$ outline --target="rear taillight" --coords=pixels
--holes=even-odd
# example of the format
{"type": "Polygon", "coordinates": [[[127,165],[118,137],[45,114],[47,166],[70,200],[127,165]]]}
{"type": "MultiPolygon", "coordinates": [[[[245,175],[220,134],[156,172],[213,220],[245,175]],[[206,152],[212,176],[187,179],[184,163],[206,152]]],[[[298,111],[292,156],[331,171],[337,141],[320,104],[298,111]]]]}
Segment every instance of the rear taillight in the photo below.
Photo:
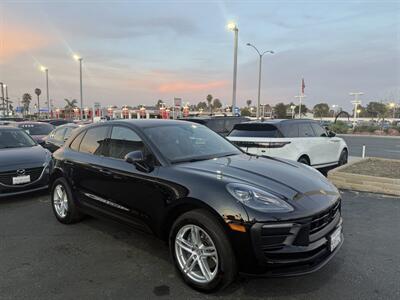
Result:
{"type": "Polygon", "coordinates": [[[286,142],[258,142],[238,141],[234,141],[233,143],[240,147],[251,148],[281,148],[288,144],[292,143],[288,141],[286,142]]]}

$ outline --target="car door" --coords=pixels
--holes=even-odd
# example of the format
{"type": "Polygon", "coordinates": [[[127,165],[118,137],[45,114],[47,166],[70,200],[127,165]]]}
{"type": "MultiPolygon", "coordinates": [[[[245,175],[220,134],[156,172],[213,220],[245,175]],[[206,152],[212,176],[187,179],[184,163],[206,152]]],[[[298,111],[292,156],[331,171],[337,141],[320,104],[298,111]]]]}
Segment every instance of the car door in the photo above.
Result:
{"type": "Polygon", "coordinates": [[[310,164],[313,166],[317,166],[325,163],[326,161],[323,146],[325,142],[322,137],[317,137],[312,129],[311,122],[302,122],[298,124],[299,128],[299,138],[298,138],[300,154],[298,155],[307,155],[310,160],[310,164]]]}
{"type": "Polygon", "coordinates": [[[149,172],[139,171],[133,164],[129,163],[124,160],[125,155],[134,151],[142,151],[147,158],[151,161],[151,165],[157,165],[154,160],[155,158],[145,145],[141,137],[131,128],[120,125],[114,125],[111,130],[111,134],[107,144],[107,157],[104,158],[102,168],[107,171],[107,180],[109,188],[104,198],[109,202],[110,208],[113,212],[139,228],[147,231],[150,227],[151,221],[160,217],[161,209],[155,209],[155,207],[163,207],[164,203],[165,191],[157,182],[158,167],[157,166],[149,172]]]}
{"type": "Polygon", "coordinates": [[[328,164],[337,162],[339,158],[340,144],[341,139],[334,137],[329,137],[327,132],[326,131],[323,127],[316,123],[311,123],[313,129],[317,137],[320,137],[321,141],[321,149],[324,152],[320,155],[323,155],[325,163],[328,164]]]}
{"type": "Polygon", "coordinates": [[[72,178],[72,184],[77,195],[77,199],[80,205],[94,209],[103,210],[107,207],[105,203],[100,200],[106,199],[112,186],[109,181],[108,173],[103,168],[105,157],[106,145],[111,126],[104,125],[90,128],[83,133],[77,136],[75,140],[71,144],[70,148],[78,150],[70,154],[65,162],[69,166],[70,172],[70,178],[72,178]],[[74,142],[78,140],[79,146],[74,142]],[[81,139],[79,144],[80,137],[81,139]]]}

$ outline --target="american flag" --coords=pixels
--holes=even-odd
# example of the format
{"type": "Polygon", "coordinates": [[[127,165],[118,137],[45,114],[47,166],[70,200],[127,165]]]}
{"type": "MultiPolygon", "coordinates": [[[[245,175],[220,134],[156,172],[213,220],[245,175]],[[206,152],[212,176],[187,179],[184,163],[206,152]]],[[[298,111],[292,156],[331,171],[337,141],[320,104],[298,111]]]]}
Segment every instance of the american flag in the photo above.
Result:
{"type": "Polygon", "coordinates": [[[305,85],[304,78],[302,78],[302,82],[301,89],[302,94],[304,95],[305,85]]]}

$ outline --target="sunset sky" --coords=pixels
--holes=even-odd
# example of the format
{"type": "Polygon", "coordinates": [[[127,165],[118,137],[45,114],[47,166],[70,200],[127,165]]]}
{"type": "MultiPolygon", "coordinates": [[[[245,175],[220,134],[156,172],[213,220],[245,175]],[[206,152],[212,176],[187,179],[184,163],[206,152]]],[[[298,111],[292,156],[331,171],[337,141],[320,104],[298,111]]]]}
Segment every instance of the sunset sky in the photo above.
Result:
{"type": "Polygon", "coordinates": [[[203,101],[209,92],[227,105],[232,101],[233,33],[225,28],[229,20],[237,21],[239,29],[238,83],[238,104],[244,106],[247,99],[257,100],[258,60],[255,51],[245,45],[248,41],[263,50],[274,50],[277,54],[265,56],[263,66],[262,103],[291,102],[300,91],[301,77],[305,79],[306,104],[309,108],[320,102],[342,105],[346,110],[351,107],[349,92],[364,91],[363,102],[400,100],[400,1],[394,1],[168,1],[8,1],[0,0],[0,80],[8,85],[10,98],[15,102],[26,92],[32,93],[37,86],[45,91],[45,75],[38,70],[40,65],[48,66],[50,77],[50,96],[56,106],[64,106],[64,98],[79,98],[79,65],[72,58],[73,53],[81,54],[84,62],[84,103],[90,105],[96,100],[104,106],[111,104],[122,105],[154,104],[159,99],[172,103],[173,97],[181,97],[192,104],[203,101]]]}

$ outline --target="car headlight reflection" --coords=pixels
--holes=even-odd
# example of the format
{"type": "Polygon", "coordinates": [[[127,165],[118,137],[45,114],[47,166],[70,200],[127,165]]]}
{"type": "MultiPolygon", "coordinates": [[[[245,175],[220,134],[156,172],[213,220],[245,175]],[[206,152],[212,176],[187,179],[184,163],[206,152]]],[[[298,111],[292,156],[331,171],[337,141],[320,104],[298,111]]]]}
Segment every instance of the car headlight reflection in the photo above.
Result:
{"type": "Polygon", "coordinates": [[[290,212],[294,210],[293,207],[283,200],[272,194],[255,187],[244,184],[236,183],[229,183],[226,187],[229,193],[235,198],[246,206],[260,211],[267,212],[290,212]]]}

